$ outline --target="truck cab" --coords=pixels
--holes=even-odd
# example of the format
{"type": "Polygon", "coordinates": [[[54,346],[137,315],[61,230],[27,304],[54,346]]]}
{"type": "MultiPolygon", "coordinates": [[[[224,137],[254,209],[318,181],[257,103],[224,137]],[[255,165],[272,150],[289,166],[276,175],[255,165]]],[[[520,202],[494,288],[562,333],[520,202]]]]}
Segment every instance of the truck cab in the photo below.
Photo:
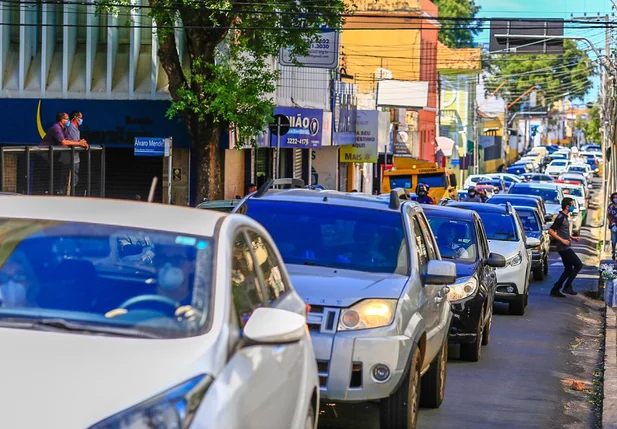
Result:
{"type": "Polygon", "coordinates": [[[429,186],[429,195],[435,202],[445,198],[457,200],[456,186],[457,187],[456,175],[452,169],[440,167],[435,163],[416,159],[395,157],[393,161],[393,169],[383,172],[382,193],[389,193],[392,189],[399,188],[404,188],[413,193],[418,185],[422,183],[429,186]]]}

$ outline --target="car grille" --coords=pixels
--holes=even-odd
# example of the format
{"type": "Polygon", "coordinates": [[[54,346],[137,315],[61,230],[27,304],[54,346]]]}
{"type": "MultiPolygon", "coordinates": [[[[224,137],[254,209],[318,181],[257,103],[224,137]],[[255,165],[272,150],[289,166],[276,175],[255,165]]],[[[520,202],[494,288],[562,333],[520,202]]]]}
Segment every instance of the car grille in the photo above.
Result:
{"type": "Polygon", "coordinates": [[[307,316],[307,324],[310,331],[315,332],[335,334],[337,328],[340,311],[340,309],[320,306],[315,306],[311,305],[311,309],[307,316]]]}

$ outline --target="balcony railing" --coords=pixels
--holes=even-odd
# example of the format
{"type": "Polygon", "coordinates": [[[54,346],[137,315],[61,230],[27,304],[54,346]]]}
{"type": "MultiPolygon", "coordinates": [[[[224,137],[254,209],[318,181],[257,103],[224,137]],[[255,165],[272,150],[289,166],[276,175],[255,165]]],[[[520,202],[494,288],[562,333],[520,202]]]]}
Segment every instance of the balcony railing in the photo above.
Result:
{"type": "Polygon", "coordinates": [[[51,146],[10,146],[0,146],[0,192],[12,192],[29,195],[63,195],[105,197],[105,148],[98,145],[91,145],[89,150],[79,147],[51,146]]]}

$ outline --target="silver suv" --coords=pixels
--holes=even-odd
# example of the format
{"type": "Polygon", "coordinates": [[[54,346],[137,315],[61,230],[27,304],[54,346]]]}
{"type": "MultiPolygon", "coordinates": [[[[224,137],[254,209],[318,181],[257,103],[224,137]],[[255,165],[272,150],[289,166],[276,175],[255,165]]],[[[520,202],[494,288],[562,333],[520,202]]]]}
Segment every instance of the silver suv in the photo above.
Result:
{"type": "Polygon", "coordinates": [[[446,377],[448,332],[452,315],[446,296],[448,291],[447,285],[456,281],[456,267],[452,262],[442,261],[435,239],[420,204],[410,201],[404,190],[394,190],[385,197],[321,190],[299,189],[273,190],[269,181],[258,191],[244,200],[235,210],[256,219],[269,231],[281,252],[294,287],[310,306],[308,324],[316,355],[322,399],[339,402],[381,400],[381,429],[406,429],[415,427],[419,406],[438,408],[443,401],[446,377]]]}

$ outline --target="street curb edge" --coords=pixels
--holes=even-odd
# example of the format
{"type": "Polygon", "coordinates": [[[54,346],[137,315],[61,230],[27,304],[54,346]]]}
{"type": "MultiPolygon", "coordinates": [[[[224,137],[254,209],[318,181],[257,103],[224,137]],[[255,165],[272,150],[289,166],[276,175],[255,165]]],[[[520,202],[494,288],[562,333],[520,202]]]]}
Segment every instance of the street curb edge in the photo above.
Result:
{"type": "Polygon", "coordinates": [[[607,306],[605,309],[605,337],[604,360],[603,389],[602,429],[617,429],[617,401],[605,400],[608,398],[617,398],[617,315],[613,309],[607,306]]]}

